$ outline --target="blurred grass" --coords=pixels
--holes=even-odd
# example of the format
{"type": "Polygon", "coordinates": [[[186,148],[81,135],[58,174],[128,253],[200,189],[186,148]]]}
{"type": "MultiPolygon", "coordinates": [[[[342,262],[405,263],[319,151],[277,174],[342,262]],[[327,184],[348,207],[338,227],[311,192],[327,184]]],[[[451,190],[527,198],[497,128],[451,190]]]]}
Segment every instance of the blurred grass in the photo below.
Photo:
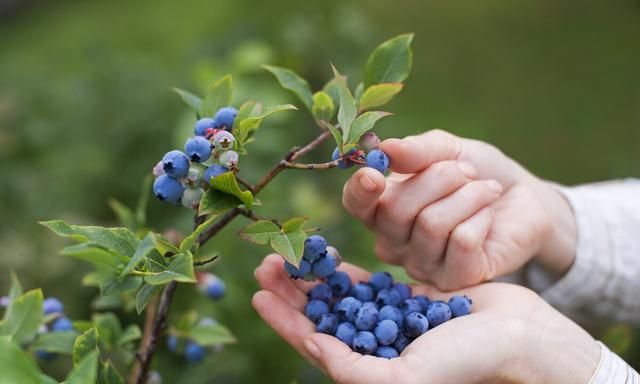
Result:
{"type": "MultiPolygon", "coordinates": [[[[302,2],[275,0],[267,2],[190,0],[177,3],[169,1],[85,1],[32,2],[0,20],[0,214],[1,274],[15,268],[26,286],[43,286],[47,295],[62,296],[73,318],[88,317],[93,289],[79,289],[81,276],[88,270],[82,264],[56,255],[63,242],[36,225],[37,220],[61,217],[77,223],[115,223],[105,203],[110,195],[133,205],[144,173],[170,148],[180,147],[193,119],[168,87],[176,86],[200,92],[215,78],[227,72],[234,74],[237,102],[250,98],[272,102],[296,102],[258,67],[263,62],[292,67],[318,88],[330,76],[329,59],[355,84],[368,52],[381,41],[400,32],[416,31],[414,71],[404,92],[388,107],[397,115],[381,123],[378,132],[382,137],[402,136],[436,128],[492,142],[540,176],[568,184],[640,175],[640,2],[628,0],[602,1],[503,0],[442,2],[413,0],[384,1],[346,1],[302,2]]],[[[189,288],[178,290],[177,308],[195,305],[229,325],[241,341],[199,367],[187,366],[164,352],[155,363],[168,382],[290,382],[294,377],[305,383],[324,382],[321,374],[307,365],[257,318],[249,303],[256,288],[252,273],[266,250],[240,242],[233,234],[241,223],[234,223],[209,247],[222,253],[223,261],[214,268],[229,285],[229,296],[218,305],[203,301],[189,288]]],[[[260,197],[265,204],[261,213],[278,216],[309,215],[348,260],[379,269],[372,253],[372,236],[341,211],[340,189],[349,172],[332,171],[320,174],[284,173],[260,197]]],[[[290,146],[304,142],[316,134],[304,112],[295,112],[263,126],[249,156],[240,160],[246,178],[255,180],[290,146]]],[[[189,213],[153,201],[150,206],[150,221],[158,230],[172,226],[189,229],[189,213]]],[[[640,367],[639,334],[615,328],[607,338],[624,347],[625,357],[640,367]]],[[[309,158],[324,161],[332,150],[328,144],[309,158]]],[[[0,277],[0,292],[7,291],[7,280],[0,277]]]]}

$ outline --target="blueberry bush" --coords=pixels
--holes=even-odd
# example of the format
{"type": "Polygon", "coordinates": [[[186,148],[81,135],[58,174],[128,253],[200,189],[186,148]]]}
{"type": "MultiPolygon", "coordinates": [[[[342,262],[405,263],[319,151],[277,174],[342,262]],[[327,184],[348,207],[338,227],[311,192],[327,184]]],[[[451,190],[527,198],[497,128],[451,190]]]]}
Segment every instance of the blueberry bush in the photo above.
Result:
{"type": "MultiPolygon", "coordinates": [[[[296,96],[319,130],[318,136],[305,145],[292,148],[255,184],[242,178],[241,167],[251,167],[250,160],[240,160],[249,153],[251,141],[258,140],[261,123],[272,114],[299,109],[291,104],[270,106],[251,100],[232,106],[232,76],[225,76],[214,83],[203,98],[182,89],[173,89],[194,112],[197,120],[192,137],[186,138],[185,147],[168,151],[157,164],[149,166],[155,179],[147,177],[137,206],[133,209],[116,200],[109,203],[122,225],[114,228],[75,225],[59,220],[40,222],[43,226],[75,243],[64,248],[61,253],[88,263],[94,267],[81,283],[99,288],[102,307],[131,309],[144,316],[144,326],[125,324],[112,312],[98,311],[88,320],[69,319],[64,313],[64,304],[54,297],[44,298],[41,288],[24,291],[17,277],[12,273],[10,291],[0,302],[5,311],[0,326],[0,369],[4,382],[27,383],[53,383],[58,382],[43,372],[38,363],[68,358],[72,364],[65,383],[156,383],[161,381],[158,371],[149,370],[159,343],[165,343],[171,352],[191,363],[201,362],[208,354],[219,353],[225,344],[237,341],[229,328],[193,310],[172,316],[176,321],[168,323],[173,298],[178,285],[214,300],[224,299],[225,280],[205,270],[214,266],[220,255],[201,252],[201,248],[237,217],[250,221],[237,235],[244,240],[270,247],[284,258],[284,267],[294,278],[326,278],[329,290],[319,283],[306,314],[318,323],[318,328],[347,334],[350,323],[337,324],[328,314],[328,304],[333,296],[349,296],[353,301],[366,293],[366,287],[350,286],[345,276],[334,271],[339,259],[337,249],[328,246],[317,228],[307,228],[307,217],[268,218],[258,215],[263,203],[256,197],[283,170],[324,170],[366,165],[385,173],[391,160],[378,147],[380,140],[371,130],[379,120],[391,114],[378,109],[394,98],[402,89],[412,66],[411,34],[404,34],[382,43],[370,55],[365,65],[361,82],[354,89],[348,86],[347,78],[331,65],[333,76],[322,89],[313,92],[305,79],[289,69],[272,66],[264,66],[284,88],[296,96]],[[175,230],[155,232],[146,220],[146,206],[150,190],[161,201],[193,211],[193,228],[185,237],[175,230]],[[335,140],[335,148],[325,163],[304,163],[299,160],[329,138],[335,140]]],[[[393,330],[389,322],[375,321],[364,314],[354,319],[355,329],[376,327],[374,339],[367,335],[358,337],[358,350],[371,349],[372,342],[381,339],[391,342],[393,330]]],[[[418,333],[422,324],[419,318],[414,327],[418,333]]],[[[383,302],[383,290],[374,291],[383,302]]],[[[383,349],[377,353],[390,356],[391,352],[383,349]]],[[[348,305],[345,297],[337,307],[348,305]]]]}

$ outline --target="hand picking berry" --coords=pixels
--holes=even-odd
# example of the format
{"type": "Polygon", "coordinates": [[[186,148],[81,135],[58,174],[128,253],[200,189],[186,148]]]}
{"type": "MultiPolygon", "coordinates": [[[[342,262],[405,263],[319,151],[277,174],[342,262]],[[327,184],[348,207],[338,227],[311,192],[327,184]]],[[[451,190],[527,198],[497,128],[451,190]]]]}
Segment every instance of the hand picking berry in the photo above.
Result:
{"type": "Polygon", "coordinates": [[[382,151],[378,149],[374,149],[367,154],[366,159],[367,166],[375,169],[382,173],[386,171],[389,166],[390,161],[388,156],[382,151]]]}

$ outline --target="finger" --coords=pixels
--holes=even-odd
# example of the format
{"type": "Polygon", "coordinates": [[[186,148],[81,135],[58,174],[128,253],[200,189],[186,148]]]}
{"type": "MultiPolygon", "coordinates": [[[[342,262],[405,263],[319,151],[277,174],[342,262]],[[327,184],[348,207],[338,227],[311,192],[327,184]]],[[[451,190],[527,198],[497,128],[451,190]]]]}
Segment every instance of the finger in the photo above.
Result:
{"type": "Polygon", "coordinates": [[[370,227],[377,208],[377,203],[378,199],[385,189],[385,178],[381,173],[371,168],[363,167],[352,175],[345,185],[343,191],[343,205],[348,212],[360,220],[366,225],[370,227]]]}
{"type": "Polygon", "coordinates": [[[302,311],[307,302],[307,298],[304,292],[294,285],[293,281],[289,277],[283,267],[284,262],[281,256],[273,254],[266,257],[262,264],[256,270],[254,274],[262,289],[269,291],[280,297],[298,311],[302,311]]]}
{"type": "Polygon", "coordinates": [[[402,359],[386,359],[363,355],[352,351],[348,346],[336,338],[328,335],[316,333],[312,335],[304,341],[305,347],[309,354],[315,358],[336,383],[377,383],[406,382],[402,379],[406,373],[400,368],[404,363],[400,361],[402,359]]]}
{"type": "Polygon", "coordinates": [[[387,240],[387,238],[383,233],[379,233],[376,239],[375,248],[375,252],[378,258],[383,262],[387,264],[398,265],[402,265],[404,258],[405,254],[406,246],[395,246],[387,240]]]}
{"type": "Polygon", "coordinates": [[[457,160],[462,150],[463,142],[457,137],[447,132],[440,130],[433,130],[417,136],[410,136],[404,139],[388,139],[381,143],[381,149],[391,158],[390,167],[394,172],[403,173],[417,173],[427,168],[432,164],[440,161],[451,160],[457,160]]]}
{"type": "Polygon", "coordinates": [[[433,164],[427,169],[404,181],[396,184],[391,188],[387,188],[379,200],[375,223],[376,230],[380,236],[384,236],[388,242],[399,247],[407,243],[409,239],[415,218],[422,209],[428,205],[447,196],[458,189],[473,178],[477,172],[471,163],[451,161],[443,161],[433,164]]]}
{"type": "Polygon", "coordinates": [[[410,240],[412,257],[408,259],[406,265],[408,271],[412,271],[421,279],[432,281],[427,275],[432,272],[444,255],[445,248],[450,234],[457,225],[471,216],[480,209],[498,199],[502,190],[500,184],[493,180],[481,180],[467,183],[452,194],[426,207],[417,215],[410,240]]]}

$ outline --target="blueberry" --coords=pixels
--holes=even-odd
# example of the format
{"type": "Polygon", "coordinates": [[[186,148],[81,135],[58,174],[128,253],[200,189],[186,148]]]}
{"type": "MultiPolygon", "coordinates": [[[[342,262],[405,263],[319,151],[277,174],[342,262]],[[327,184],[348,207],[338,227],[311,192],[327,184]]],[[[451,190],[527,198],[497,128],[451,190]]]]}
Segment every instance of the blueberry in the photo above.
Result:
{"type": "Polygon", "coordinates": [[[411,292],[412,294],[411,287],[407,284],[401,283],[397,283],[393,285],[393,289],[395,289],[400,294],[401,300],[405,300],[411,298],[411,292]]]}
{"type": "Polygon", "coordinates": [[[339,306],[342,299],[338,299],[336,300],[335,300],[331,307],[331,313],[338,314],[339,306]]]}
{"type": "Polygon", "coordinates": [[[418,295],[413,297],[413,299],[417,300],[420,304],[422,309],[421,312],[421,313],[426,314],[427,309],[430,303],[431,303],[430,299],[426,296],[422,295],[418,295]]]}
{"type": "Polygon", "coordinates": [[[206,292],[207,296],[214,300],[219,300],[224,296],[225,290],[225,284],[221,279],[216,277],[214,280],[210,281],[207,285],[206,292]]]}
{"type": "Polygon", "coordinates": [[[355,325],[358,330],[365,331],[369,331],[373,329],[376,325],[378,321],[378,310],[373,306],[363,306],[356,311],[355,321],[355,325]]]}
{"type": "Polygon", "coordinates": [[[73,324],[69,318],[63,316],[58,318],[53,321],[50,327],[52,332],[55,332],[70,331],[74,330],[73,324]]]}
{"type": "Polygon", "coordinates": [[[352,297],[346,297],[341,300],[338,309],[338,315],[342,321],[346,321],[355,322],[356,313],[362,306],[362,302],[352,297]]]}
{"type": "Polygon", "coordinates": [[[181,183],[177,180],[172,178],[167,175],[161,175],[154,181],[153,188],[153,193],[159,200],[169,202],[176,204],[180,202],[184,189],[181,183]]]}
{"type": "Polygon", "coordinates": [[[349,322],[341,322],[338,326],[334,335],[340,340],[351,347],[352,346],[354,337],[357,331],[355,326],[349,322]]]}
{"type": "Polygon", "coordinates": [[[326,302],[318,300],[310,300],[305,307],[305,314],[312,322],[316,322],[320,317],[323,314],[329,313],[329,308],[326,302]]]}
{"type": "Polygon", "coordinates": [[[329,303],[332,298],[332,290],[329,285],[324,283],[320,283],[315,286],[310,290],[308,294],[309,300],[320,300],[329,303]]]}
{"type": "Polygon", "coordinates": [[[390,345],[396,340],[399,330],[398,326],[395,321],[388,319],[379,322],[379,323],[375,329],[374,333],[380,345],[390,345]]]}
{"type": "Polygon", "coordinates": [[[237,166],[239,158],[238,153],[232,150],[228,150],[228,151],[222,153],[219,158],[219,164],[227,168],[233,168],[237,166]]]}
{"type": "Polygon", "coordinates": [[[221,175],[221,174],[229,171],[229,169],[217,164],[215,164],[210,166],[205,170],[203,178],[206,183],[209,184],[212,177],[215,177],[221,175]]]}
{"type": "Polygon", "coordinates": [[[429,323],[432,328],[437,326],[451,319],[452,314],[451,310],[446,302],[440,301],[433,301],[428,307],[426,314],[429,323]]]}
{"type": "Polygon", "coordinates": [[[362,302],[362,307],[371,307],[377,310],[379,309],[378,305],[374,302],[372,301],[362,302]]]}
{"type": "Polygon", "coordinates": [[[368,132],[361,136],[359,143],[360,148],[367,152],[368,152],[374,149],[378,149],[380,145],[380,140],[378,136],[374,133],[372,132],[368,132]]]}
{"type": "Polygon", "coordinates": [[[237,115],[238,111],[236,108],[230,107],[224,107],[219,109],[216,113],[214,117],[220,128],[226,129],[227,131],[231,131],[233,127],[234,121],[237,115]]]}
{"type": "MultiPolygon", "coordinates": [[[[353,162],[348,160],[349,159],[343,159],[345,160],[340,160],[338,163],[338,167],[342,169],[346,169],[351,167],[355,164],[353,162]]],[[[332,155],[332,161],[338,160],[340,157],[339,147],[336,147],[333,152],[332,155]]],[[[347,156],[351,155],[356,152],[356,148],[352,148],[344,155],[347,156]]]]}
{"type": "Polygon", "coordinates": [[[204,167],[196,164],[192,164],[188,171],[187,175],[184,179],[185,185],[192,187],[199,187],[203,179],[204,167]]]}
{"type": "Polygon", "coordinates": [[[297,268],[292,264],[287,261],[284,262],[284,267],[290,277],[295,279],[300,278],[310,273],[311,269],[311,263],[303,259],[299,263],[299,268],[297,268]]]}
{"type": "Polygon", "coordinates": [[[186,208],[193,209],[197,209],[203,196],[205,192],[202,188],[186,188],[183,192],[181,200],[182,205],[186,208]]]}
{"type": "Polygon", "coordinates": [[[376,350],[378,346],[377,340],[375,336],[371,332],[367,331],[361,331],[356,333],[353,340],[353,350],[357,352],[362,354],[369,355],[373,354],[376,350]]]}
{"type": "Polygon", "coordinates": [[[327,243],[324,237],[317,235],[312,235],[305,239],[304,245],[304,249],[303,258],[307,260],[312,262],[318,260],[320,257],[325,255],[327,250],[327,243]]]}
{"type": "Polygon", "coordinates": [[[393,289],[388,289],[386,288],[379,291],[376,297],[376,303],[380,306],[391,305],[396,306],[400,305],[402,301],[400,295],[397,291],[393,289]]]}
{"type": "Polygon", "coordinates": [[[374,293],[373,289],[369,284],[360,282],[354,285],[350,292],[350,295],[363,302],[370,301],[374,301],[374,293]]]}
{"type": "Polygon", "coordinates": [[[201,136],[195,136],[187,140],[185,144],[185,152],[188,157],[191,161],[198,162],[203,162],[209,159],[211,155],[211,145],[209,141],[205,138],[201,136]]]}
{"type": "Polygon", "coordinates": [[[176,352],[178,347],[178,340],[176,336],[174,335],[168,335],[166,339],[166,343],[168,350],[172,352],[176,352]]]}
{"type": "Polygon", "coordinates": [[[338,325],[338,317],[334,314],[331,313],[321,314],[316,324],[316,331],[322,333],[328,334],[333,336],[335,332],[338,325]]]}
{"type": "Polygon", "coordinates": [[[331,257],[330,257],[325,254],[324,256],[312,263],[312,273],[319,278],[325,278],[335,273],[335,267],[336,269],[335,260],[331,257]]]}
{"type": "Polygon", "coordinates": [[[334,295],[339,297],[344,296],[350,291],[351,287],[351,280],[349,276],[346,272],[341,271],[337,271],[336,273],[332,275],[327,279],[327,283],[331,288],[334,295]]]}
{"type": "Polygon", "coordinates": [[[403,322],[403,330],[406,336],[410,337],[415,338],[421,335],[426,332],[429,328],[429,323],[428,318],[421,314],[417,312],[413,312],[405,316],[403,322]]]}
{"type": "Polygon", "coordinates": [[[224,131],[219,131],[214,135],[213,140],[216,150],[223,152],[232,149],[235,138],[230,132],[224,131]]]}
{"type": "Polygon", "coordinates": [[[36,350],[35,352],[37,359],[41,360],[42,361],[51,361],[55,359],[58,355],[56,353],[43,350],[36,350]]]}
{"type": "Polygon", "coordinates": [[[194,134],[198,136],[205,136],[206,134],[208,129],[214,129],[218,128],[217,124],[215,120],[211,118],[203,118],[199,120],[196,123],[194,130],[194,134]]]}
{"type": "Polygon", "coordinates": [[[203,360],[205,356],[205,349],[199,344],[192,341],[188,341],[185,347],[184,354],[186,360],[190,363],[197,363],[203,360]]]}
{"type": "Polygon", "coordinates": [[[379,321],[386,320],[392,320],[400,327],[402,326],[403,318],[404,317],[402,311],[397,307],[389,305],[385,305],[387,306],[382,307],[379,311],[378,317],[379,321]]]}
{"type": "Polygon", "coordinates": [[[373,289],[375,294],[382,289],[386,289],[390,288],[393,284],[393,279],[391,275],[387,272],[377,272],[372,274],[369,280],[369,283],[373,289]]]}
{"type": "Polygon", "coordinates": [[[43,302],[43,311],[45,315],[46,315],[54,313],[62,313],[64,309],[64,306],[62,302],[58,299],[54,297],[46,298],[43,302]]]}
{"type": "Polygon", "coordinates": [[[413,341],[401,332],[399,332],[397,337],[393,345],[396,350],[400,353],[413,341]]]}
{"type": "Polygon", "coordinates": [[[174,150],[165,154],[162,160],[163,165],[163,169],[166,175],[176,179],[186,176],[189,169],[190,164],[187,155],[182,152],[178,150],[174,150]]]}
{"type": "Polygon", "coordinates": [[[422,307],[419,301],[415,299],[406,299],[401,303],[400,308],[402,311],[403,315],[406,315],[413,312],[417,312],[422,313],[422,307]]]}
{"type": "Polygon", "coordinates": [[[381,346],[376,350],[375,355],[378,357],[389,359],[396,358],[399,356],[398,352],[395,348],[388,346],[381,346]]]}
{"type": "Polygon", "coordinates": [[[454,296],[449,299],[448,304],[450,308],[453,317],[457,317],[461,316],[468,315],[470,312],[472,304],[472,300],[465,295],[463,296],[454,296]]]}
{"type": "Polygon", "coordinates": [[[389,166],[389,159],[387,155],[382,151],[378,149],[373,149],[367,154],[366,158],[367,166],[375,169],[382,173],[386,171],[389,166]]]}
{"type": "Polygon", "coordinates": [[[342,260],[341,254],[339,252],[335,247],[331,246],[327,246],[326,249],[327,254],[332,257],[333,257],[336,263],[336,266],[339,266],[341,264],[342,260]]]}

